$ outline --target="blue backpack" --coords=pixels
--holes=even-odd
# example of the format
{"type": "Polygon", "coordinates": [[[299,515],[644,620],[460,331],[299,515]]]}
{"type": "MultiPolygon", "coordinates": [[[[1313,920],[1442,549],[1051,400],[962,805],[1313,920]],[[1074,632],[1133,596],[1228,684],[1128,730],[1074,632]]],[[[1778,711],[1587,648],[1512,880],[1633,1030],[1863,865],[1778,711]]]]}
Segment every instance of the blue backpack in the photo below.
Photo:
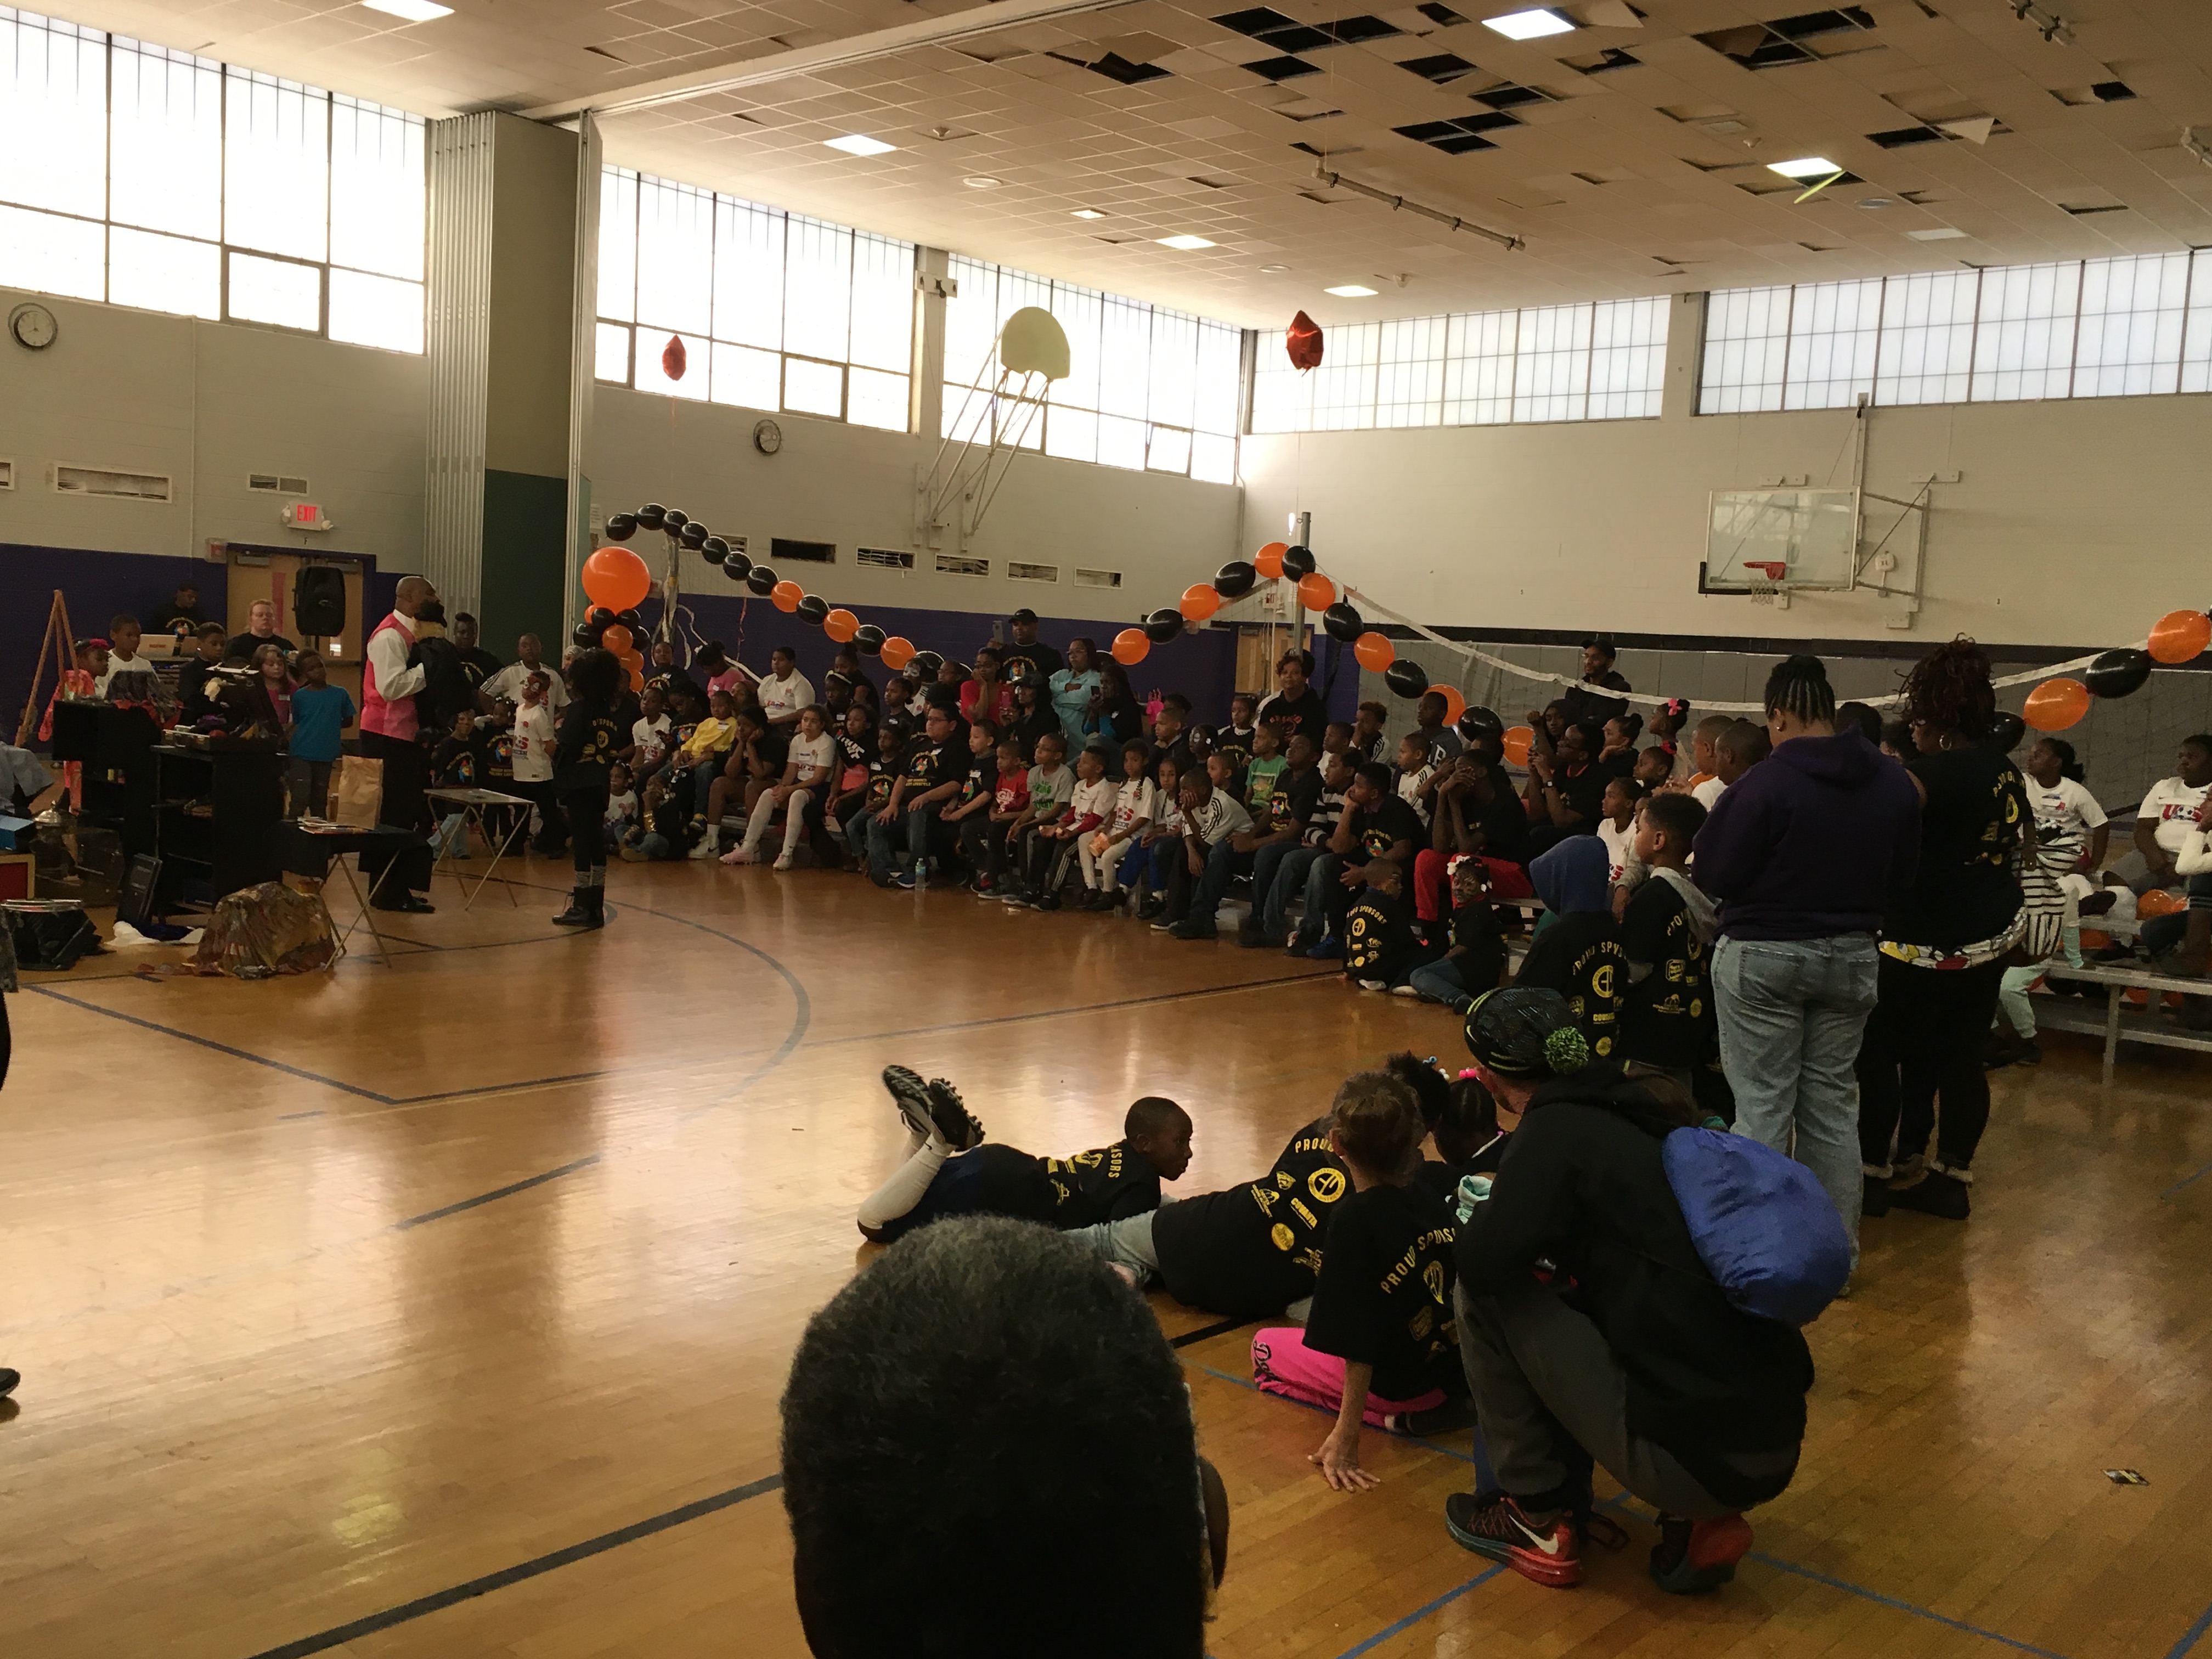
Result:
{"type": "Polygon", "coordinates": [[[1733,1305],[1756,1316],[1800,1327],[1816,1318],[1843,1287],[1850,1271],[1850,1243],[1834,1205],[1809,1170],[1795,1160],[1745,1136],[1711,1129],[1684,1127],[1669,1132],[1662,1144],[1662,1164],[1698,1255],[1733,1305]]]}

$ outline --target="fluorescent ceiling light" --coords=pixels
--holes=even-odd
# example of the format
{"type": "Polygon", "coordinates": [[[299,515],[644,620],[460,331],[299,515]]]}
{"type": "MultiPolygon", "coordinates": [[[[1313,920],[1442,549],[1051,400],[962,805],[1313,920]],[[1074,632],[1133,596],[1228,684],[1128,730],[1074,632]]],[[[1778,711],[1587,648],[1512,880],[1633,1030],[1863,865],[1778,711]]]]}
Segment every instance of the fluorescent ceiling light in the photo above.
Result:
{"type": "Polygon", "coordinates": [[[1481,20],[1485,26],[1512,40],[1524,40],[1571,32],[1577,26],[1566,18],[1548,9],[1536,8],[1481,20]]]}
{"type": "Polygon", "coordinates": [[[865,135],[852,134],[823,141],[827,146],[856,156],[873,156],[894,151],[896,147],[865,135]]]}
{"type": "Polygon", "coordinates": [[[1090,207],[1073,210],[1072,216],[1081,220],[1091,221],[1101,220],[1109,216],[1102,211],[1090,207]]]}
{"type": "Polygon", "coordinates": [[[438,3],[435,0],[361,0],[366,8],[412,22],[422,22],[452,15],[453,7],[438,3]]]}
{"type": "Polygon", "coordinates": [[[1814,156],[1768,164],[1768,169],[1785,177],[1798,179],[1822,177],[1844,171],[1839,165],[1822,157],[1814,156]]]}
{"type": "Polygon", "coordinates": [[[1157,239],[1160,245],[1181,251],[1192,251],[1216,246],[1213,241],[1194,234],[1184,234],[1157,239]]]}
{"type": "Polygon", "coordinates": [[[1911,231],[1905,233],[1910,239],[1928,241],[1963,238],[1969,234],[1961,229],[1949,227],[1940,227],[1932,228],[1911,231]]]}
{"type": "Polygon", "coordinates": [[[1334,296],[1349,298],[1375,297],[1379,290],[1358,284],[1346,284],[1326,289],[1325,292],[1334,296]]]}

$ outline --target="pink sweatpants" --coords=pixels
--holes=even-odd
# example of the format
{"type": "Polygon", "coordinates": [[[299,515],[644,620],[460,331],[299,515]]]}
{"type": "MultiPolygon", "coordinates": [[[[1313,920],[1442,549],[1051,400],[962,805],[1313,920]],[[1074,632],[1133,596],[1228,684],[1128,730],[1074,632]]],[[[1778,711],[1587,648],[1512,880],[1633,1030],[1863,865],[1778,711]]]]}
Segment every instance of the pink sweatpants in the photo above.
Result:
{"type": "MultiPolygon", "coordinates": [[[[1335,1412],[1341,1407],[1346,1363],[1340,1358],[1307,1347],[1302,1327],[1262,1328],[1253,1337],[1251,1354],[1255,1383],[1264,1391],[1335,1412]]],[[[1362,1419],[1369,1426],[1382,1427],[1385,1416],[1431,1409],[1444,1403],[1446,1396],[1440,1389],[1431,1389],[1413,1399],[1394,1401],[1370,1393],[1362,1419]]]]}

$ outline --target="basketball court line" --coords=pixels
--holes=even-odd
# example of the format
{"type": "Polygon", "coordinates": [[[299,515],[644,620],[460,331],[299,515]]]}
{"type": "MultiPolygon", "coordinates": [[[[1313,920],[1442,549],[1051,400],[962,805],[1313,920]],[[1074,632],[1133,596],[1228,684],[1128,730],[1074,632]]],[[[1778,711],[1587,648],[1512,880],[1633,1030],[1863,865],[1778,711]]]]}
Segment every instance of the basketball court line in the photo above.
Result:
{"type": "Polygon", "coordinates": [[[2158,1195],[2161,1201],[2169,1199],[2209,1175],[2212,1175],[2212,1164],[2208,1164],[2166,1189],[2158,1195]]]}
{"type": "Polygon", "coordinates": [[[2196,1620],[2166,1655],[2165,1659],[2183,1659],[2212,1626],[2212,1606],[2208,1606],[2205,1611],[2196,1620]]]}
{"type": "Polygon", "coordinates": [[[824,1038],[816,1044],[817,1048],[934,1035],[1170,1002],[1179,1002],[1312,980],[1340,978],[1340,971],[1308,971],[1224,985],[1215,985],[1086,1005],[1043,1010],[927,1026],[824,1038]]]}
{"type": "Polygon", "coordinates": [[[511,1183],[491,1191],[394,1223],[395,1231],[404,1231],[482,1206],[600,1164],[602,1156],[595,1152],[538,1175],[511,1183]]]}

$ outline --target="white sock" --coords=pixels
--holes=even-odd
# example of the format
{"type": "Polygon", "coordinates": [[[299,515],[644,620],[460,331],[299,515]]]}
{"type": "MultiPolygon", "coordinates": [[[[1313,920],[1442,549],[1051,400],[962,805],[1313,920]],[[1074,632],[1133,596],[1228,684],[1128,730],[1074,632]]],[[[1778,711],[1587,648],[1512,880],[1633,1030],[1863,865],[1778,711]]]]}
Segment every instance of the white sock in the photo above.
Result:
{"type": "Polygon", "coordinates": [[[857,1219],[861,1227],[873,1231],[908,1213],[921,1200],[937,1173],[951,1153],[950,1148],[933,1137],[914,1151],[904,1164],[861,1206],[857,1219]]]}

